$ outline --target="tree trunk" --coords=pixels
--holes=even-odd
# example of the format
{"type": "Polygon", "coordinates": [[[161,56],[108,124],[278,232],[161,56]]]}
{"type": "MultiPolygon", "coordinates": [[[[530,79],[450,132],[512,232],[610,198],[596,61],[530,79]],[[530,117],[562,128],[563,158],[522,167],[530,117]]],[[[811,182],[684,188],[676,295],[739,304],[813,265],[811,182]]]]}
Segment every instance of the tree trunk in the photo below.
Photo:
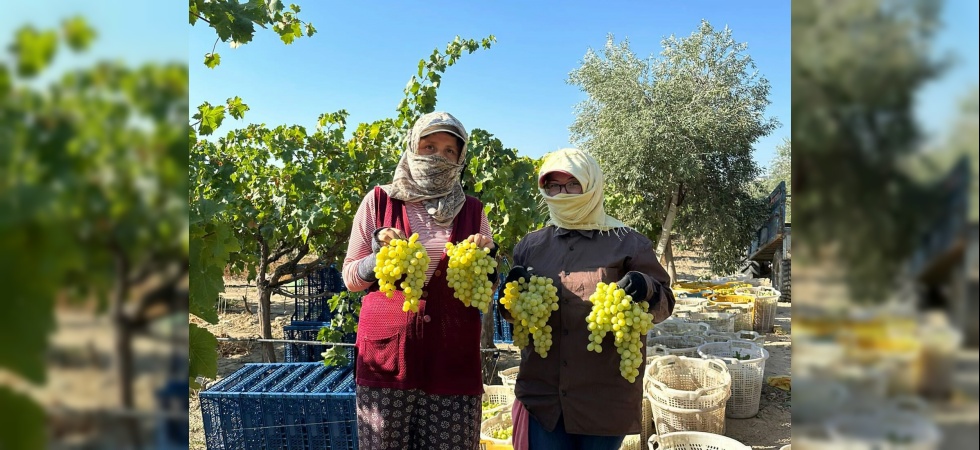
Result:
{"type": "Polygon", "coordinates": [[[655,252],[658,257],[663,257],[669,240],[674,220],[676,216],[679,190],[679,185],[672,193],[666,216],[664,220],[661,234],[656,247],[655,252]]]}
{"type": "MultiPolygon", "coordinates": [[[[125,308],[125,303],[129,290],[129,263],[127,257],[121,249],[116,249],[116,278],[111,300],[112,304],[112,319],[115,332],[115,339],[114,346],[117,357],[117,372],[120,401],[120,407],[124,410],[132,410],[134,405],[133,390],[133,363],[131,343],[132,334],[125,308]]],[[[122,420],[124,427],[134,449],[141,449],[140,429],[138,419],[130,417],[122,420]]]]}
{"type": "MultiPolygon", "coordinates": [[[[259,293],[258,310],[258,314],[261,336],[265,339],[272,339],[271,326],[271,295],[272,291],[269,285],[268,281],[260,281],[258,289],[259,293]]],[[[269,363],[276,363],[276,357],[274,347],[271,342],[263,342],[261,345],[263,361],[269,363]]]]}
{"type": "Polygon", "coordinates": [[[482,349],[490,349],[495,348],[494,339],[494,309],[492,305],[489,312],[482,317],[481,353],[481,366],[483,369],[483,383],[489,385],[495,374],[493,369],[496,367],[495,355],[490,352],[482,352],[482,349]]]}
{"type": "Polygon", "coordinates": [[[669,238],[665,253],[667,258],[667,269],[669,273],[670,277],[670,283],[672,287],[677,281],[677,274],[674,256],[672,248],[672,238],[669,238]]]}

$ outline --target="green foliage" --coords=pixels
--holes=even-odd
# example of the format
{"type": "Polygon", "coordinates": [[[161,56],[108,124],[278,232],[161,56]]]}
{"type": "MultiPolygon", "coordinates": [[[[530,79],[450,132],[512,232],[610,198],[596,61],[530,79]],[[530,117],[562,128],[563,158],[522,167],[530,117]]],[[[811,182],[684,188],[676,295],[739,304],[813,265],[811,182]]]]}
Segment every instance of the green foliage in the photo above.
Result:
{"type": "MultiPolygon", "coordinates": [[[[188,261],[186,190],[187,66],[147,64],[134,68],[115,62],[102,62],[57,74],[41,88],[29,82],[51,66],[62,38],[73,51],[87,50],[97,34],[79,17],[65,21],[60,31],[23,27],[15,33],[9,61],[0,61],[0,254],[0,273],[16,282],[5,283],[9,322],[0,328],[0,338],[17,344],[0,349],[0,369],[38,385],[44,382],[47,339],[55,324],[53,310],[56,296],[66,301],[98,300],[104,310],[110,291],[119,303],[133,302],[132,289],[154,292],[177,285],[186,273],[188,261]]],[[[0,432],[0,446],[8,448],[40,448],[33,420],[43,424],[43,416],[29,400],[0,391],[0,411],[18,411],[13,432],[0,432]]]]}
{"type": "Polygon", "coordinates": [[[833,247],[835,263],[846,274],[856,298],[874,300],[883,298],[890,290],[896,275],[916,245],[911,244],[932,214],[929,209],[933,204],[927,189],[919,185],[901,169],[902,161],[919,147],[919,130],[912,112],[918,90],[943,71],[946,62],[934,59],[929,48],[938,25],[940,2],[925,0],[882,1],[858,0],[827,8],[824,2],[808,0],[793,4],[792,100],[793,142],[796,151],[792,158],[794,211],[796,218],[794,252],[798,257],[816,253],[833,247]]]}
{"type": "Polygon", "coordinates": [[[92,42],[97,36],[96,31],[90,27],[83,18],[77,16],[63,22],[63,27],[66,41],[71,49],[77,51],[83,51],[88,49],[92,42]]]}
{"type": "MultiPolygon", "coordinates": [[[[328,301],[328,305],[334,314],[330,324],[320,329],[316,339],[322,342],[331,343],[342,343],[344,336],[356,333],[361,304],[365,292],[353,292],[345,291],[331,297],[328,301]]],[[[341,346],[330,346],[323,355],[325,366],[342,366],[350,363],[347,357],[347,347],[341,346]]]]}
{"type": "Polygon", "coordinates": [[[610,35],[601,55],[588,50],[581,66],[572,72],[568,82],[583,89],[589,98],[577,107],[577,117],[571,128],[574,141],[598,158],[608,182],[609,212],[648,236],[672,232],[661,227],[671,195],[678,193],[679,207],[674,225],[687,240],[701,243],[714,272],[732,272],[742,257],[753,232],[764,217],[763,203],[752,194],[751,185],[759,171],[751,157],[753,143],[772,132],[779,122],[764,116],[769,94],[769,82],[758,73],[744,43],[735,42],[729,29],[718,31],[704,20],[695,32],[684,38],[670,37],[662,41],[663,49],[658,58],[640,59],[630,50],[628,40],[616,45],[610,35]]]}
{"type": "MultiPolygon", "coordinates": [[[[312,37],[316,32],[314,26],[299,19],[298,15],[301,9],[298,5],[290,4],[288,12],[280,0],[250,0],[243,2],[239,0],[189,0],[189,23],[193,26],[200,20],[213,29],[221,42],[230,42],[232,48],[252,42],[257,26],[267,30],[270,26],[286,46],[302,36],[312,37]]],[[[213,51],[205,55],[205,65],[212,69],[220,64],[220,56],[213,51]]]]}
{"type": "Polygon", "coordinates": [[[0,411],[5,412],[0,414],[0,449],[34,449],[46,447],[45,415],[43,410],[29,398],[0,385],[0,411]]]}
{"type": "Polygon", "coordinates": [[[493,239],[499,248],[498,256],[502,258],[511,254],[514,246],[526,234],[543,226],[548,217],[546,211],[538,203],[537,177],[536,162],[527,157],[519,156],[514,149],[504,148],[501,141],[482,129],[474,129],[470,134],[468,149],[470,159],[463,177],[463,185],[468,194],[478,198],[484,203],[484,208],[491,229],[494,233],[493,239]]]}
{"type": "Polygon", "coordinates": [[[211,379],[215,379],[217,375],[217,350],[218,342],[214,335],[204,328],[199,327],[195,324],[190,324],[189,327],[189,380],[190,384],[193,389],[199,389],[200,387],[196,380],[198,376],[211,379]]]}
{"type": "Polygon", "coordinates": [[[410,128],[417,118],[429,112],[433,112],[436,104],[436,92],[441,82],[441,78],[446,69],[456,63],[462,56],[464,51],[471,54],[481,48],[488,49],[497,41],[493,34],[479,41],[462,39],[458,35],[447,46],[444,52],[435,49],[430,57],[419,61],[417,74],[412,76],[404,90],[405,97],[397,106],[398,116],[394,122],[395,126],[401,128],[410,128]]]}

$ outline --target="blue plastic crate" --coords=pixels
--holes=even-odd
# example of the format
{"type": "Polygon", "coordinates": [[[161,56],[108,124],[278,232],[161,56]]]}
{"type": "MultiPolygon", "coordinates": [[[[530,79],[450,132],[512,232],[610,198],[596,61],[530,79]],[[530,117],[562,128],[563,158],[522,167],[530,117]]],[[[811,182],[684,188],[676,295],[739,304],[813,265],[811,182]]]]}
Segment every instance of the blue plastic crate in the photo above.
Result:
{"type": "Polygon", "coordinates": [[[201,392],[199,396],[204,424],[206,445],[210,450],[255,449],[357,449],[356,412],[353,371],[351,367],[328,368],[319,363],[279,363],[275,364],[247,364],[225,379],[201,392]]]}
{"type": "Polygon", "coordinates": [[[329,308],[328,301],[330,297],[320,295],[332,293],[339,293],[346,290],[341,274],[334,264],[310,274],[302,280],[302,286],[295,291],[300,294],[310,297],[321,296],[316,298],[294,298],[294,312],[291,318],[293,322],[327,322],[331,320],[333,315],[329,308]]]}
{"type": "Polygon", "coordinates": [[[513,343],[512,324],[506,321],[502,316],[500,309],[503,307],[498,307],[498,298],[503,294],[504,284],[502,280],[498,286],[497,290],[494,294],[493,310],[494,318],[494,342],[511,344],[513,343]]]}
{"type": "MultiPolygon", "coordinates": [[[[322,353],[327,350],[327,346],[323,345],[299,344],[286,343],[284,351],[284,362],[317,362],[323,360],[322,353]]],[[[283,327],[284,335],[284,339],[290,340],[307,341],[316,341],[317,336],[321,328],[330,324],[325,322],[295,322],[291,324],[283,327]]],[[[342,342],[347,343],[355,343],[355,334],[348,334],[343,337],[342,342]]],[[[345,347],[349,361],[353,362],[353,347],[345,347]]]]}

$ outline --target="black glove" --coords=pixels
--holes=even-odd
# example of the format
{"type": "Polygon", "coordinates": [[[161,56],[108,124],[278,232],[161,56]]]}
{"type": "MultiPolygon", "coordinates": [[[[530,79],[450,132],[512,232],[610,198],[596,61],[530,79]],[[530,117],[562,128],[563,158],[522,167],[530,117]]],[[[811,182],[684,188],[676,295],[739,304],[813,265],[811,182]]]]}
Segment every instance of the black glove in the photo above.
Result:
{"type": "Polygon", "coordinates": [[[647,299],[648,291],[646,279],[641,273],[634,271],[629,271],[621,280],[617,282],[617,286],[625,291],[626,294],[631,296],[633,302],[638,303],[647,299]]]}
{"type": "MultiPolygon", "coordinates": [[[[498,272],[495,266],[491,273],[488,274],[488,280],[492,283],[498,280],[498,272]]],[[[495,244],[494,246],[489,252],[488,257],[495,259],[497,252],[498,248],[495,244]]]]}
{"type": "Polygon", "coordinates": [[[529,281],[532,275],[525,267],[517,265],[512,267],[504,281],[505,284],[514,281],[516,281],[523,277],[525,281],[529,281]]]}

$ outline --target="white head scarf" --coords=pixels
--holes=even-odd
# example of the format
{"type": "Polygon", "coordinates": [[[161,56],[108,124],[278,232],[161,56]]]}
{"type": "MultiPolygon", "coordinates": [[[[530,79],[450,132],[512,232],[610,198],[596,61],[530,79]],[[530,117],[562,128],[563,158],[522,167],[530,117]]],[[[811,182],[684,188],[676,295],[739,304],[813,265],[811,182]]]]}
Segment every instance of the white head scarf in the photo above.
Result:
{"type": "Polygon", "coordinates": [[[381,187],[391,198],[408,202],[422,202],[427,211],[440,226],[450,226],[465,202],[465,194],[459,179],[465,165],[467,134],[462,124],[453,116],[444,112],[433,112],[422,116],[416,121],[407,138],[407,148],[403,152],[394,173],[392,183],[381,187]],[[437,155],[418,155],[419,140],[423,137],[438,132],[447,132],[460,138],[464,143],[459,152],[458,162],[454,162],[437,155]]]}
{"type": "Polygon", "coordinates": [[[615,228],[626,227],[624,223],[604,213],[603,200],[604,178],[598,163],[589,153],[579,149],[565,148],[545,155],[539,173],[538,185],[543,198],[549,209],[550,223],[565,229],[608,231],[615,228]],[[583,193],[578,195],[562,193],[549,197],[541,184],[545,177],[551,172],[564,172],[575,177],[582,185],[583,193]]]}

